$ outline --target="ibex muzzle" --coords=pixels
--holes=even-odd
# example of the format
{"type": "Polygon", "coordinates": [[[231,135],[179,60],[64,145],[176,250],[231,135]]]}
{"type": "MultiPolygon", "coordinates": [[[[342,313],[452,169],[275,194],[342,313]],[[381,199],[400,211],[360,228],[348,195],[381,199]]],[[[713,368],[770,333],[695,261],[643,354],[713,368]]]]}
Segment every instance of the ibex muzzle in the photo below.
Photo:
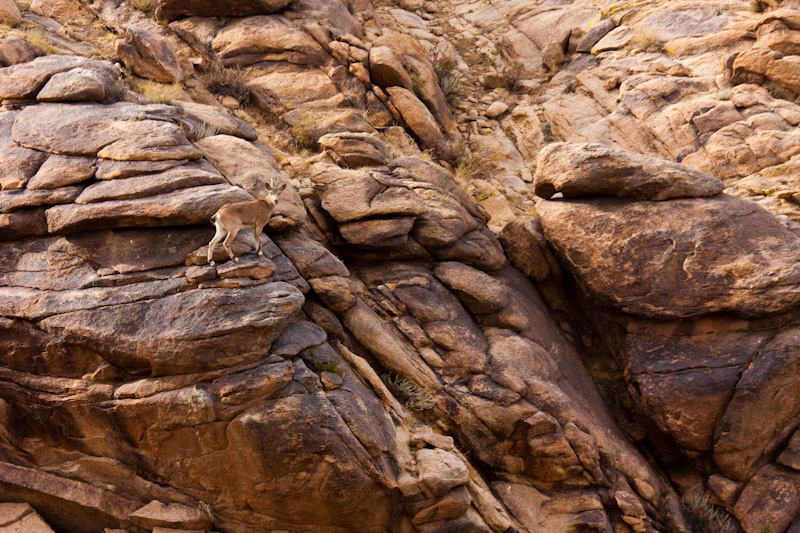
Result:
{"type": "Polygon", "coordinates": [[[238,233],[243,228],[252,228],[255,241],[255,248],[259,256],[263,256],[260,247],[260,235],[270,218],[277,204],[279,197],[286,184],[281,184],[276,191],[274,187],[274,181],[270,179],[265,198],[225,205],[213,215],[211,221],[216,226],[216,232],[208,247],[208,263],[214,266],[213,251],[217,244],[224,239],[223,246],[232,260],[238,261],[230,246],[238,233]]]}

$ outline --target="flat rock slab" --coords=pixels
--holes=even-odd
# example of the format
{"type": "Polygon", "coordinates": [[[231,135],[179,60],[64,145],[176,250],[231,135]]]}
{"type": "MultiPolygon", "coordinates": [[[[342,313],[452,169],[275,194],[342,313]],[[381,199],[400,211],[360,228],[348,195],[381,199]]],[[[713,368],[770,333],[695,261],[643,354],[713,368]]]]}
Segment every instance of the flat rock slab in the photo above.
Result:
{"type": "Polygon", "coordinates": [[[589,196],[609,196],[628,197],[643,200],[662,200],[673,198],[711,196],[722,192],[724,186],[722,181],[686,166],[677,163],[645,156],[607,145],[596,143],[553,143],[546,146],[540,154],[535,179],[535,192],[539,197],[549,198],[559,191],[566,197],[589,196]]]}
{"type": "Polygon", "coordinates": [[[247,277],[258,280],[267,278],[275,272],[277,267],[271,260],[264,257],[256,256],[241,258],[237,261],[229,261],[217,267],[217,273],[222,279],[233,278],[247,277]]]}
{"type": "Polygon", "coordinates": [[[178,225],[205,224],[216,211],[225,204],[251,200],[250,196],[240,188],[227,185],[209,185],[179,190],[159,195],[127,200],[115,200],[82,205],[78,204],[51,207],[47,212],[48,228],[51,233],[70,232],[126,227],[146,227],[178,225]]]}
{"type": "Polygon", "coordinates": [[[97,166],[96,178],[104,180],[124,178],[144,174],[151,174],[186,164],[188,160],[136,161],[117,161],[105,159],[98,159],[97,166]]]}
{"type": "Polygon", "coordinates": [[[96,156],[113,160],[156,161],[175,159],[198,159],[203,154],[189,142],[183,130],[177,124],[183,115],[179,109],[164,105],[143,105],[121,102],[113,105],[87,104],[44,104],[28,107],[18,114],[12,129],[12,136],[15,142],[29,148],[62,154],[96,156]]]}
{"type": "Polygon", "coordinates": [[[115,365],[130,371],[150,370],[153,375],[168,375],[222,368],[258,358],[267,352],[270,345],[295,318],[305,300],[301,292],[289,284],[278,282],[240,289],[199,289],[152,300],[108,306],[52,316],[40,322],[41,327],[70,343],[89,346],[115,365]]]}
{"type": "Polygon", "coordinates": [[[44,189],[51,189],[79,183],[93,177],[97,169],[97,159],[89,156],[67,156],[54,154],[49,156],[36,173],[27,184],[27,189],[33,190],[44,189]]]}
{"type": "Polygon", "coordinates": [[[226,184],[227,182],[223,176],[196,168],[181,166],[160,173],[133,177],[125,179],[100,181],[87,187],[74,202],[78,204],[86,204],[111,200],[120,200],[140,198],[162,194],[177,190],[206,185],[226,184]]]}
{"type": "Polygon", "coordinates": [[[32,61],[38,56],[37,50],[33,46],[23,39],[18,38],[8,34],[0,35],[0,66],[4,67],[32,61]]]}
{"type": "Polygon", "coordinates": [[[0,212],[7,213],[19,210],[25,208],[45,205],[64,204],[72,203],[82,193],[83,187],[62,187],[64,188],[36,190],[19,189],[0,192],[0,212]]]}
{"type": "Polygon", "coordinates": [[[23,99],[35,97],[49,79],[56,74],[81,67],[105,71],[113,77],[119,77],[119,71],[111,63],[73,56],[52,55],[37,58],[32,61],[0,69],[0,98],[9,99],[23,99]]]}
{"type": "Polygon", "coordinates": [[[93,102],[116,101],[124,94],[124,90],[119,80],[119,73],[113,74],[106,69],[79,67],[71,70],[53,75],[37,95],[37,100],[44,102],[93,102]]]}
{"type": "Polygon", "coordinates": [[[237,117],[228,109],[198,103],[181,101],[177,102],[187,115],[186,119],[195,129],[205,124],[212,127],[220,134],[229,135],[243,138],[247,140],[254,141],[258,139],[258,134],[255,129],[251,125],[237,117]]]}
{"type": "Polygon", "coordinates": [[[756,317],[786,311],[800,302],[800,237],[788,230],[770,213],[749,201],[720,194],[714,198],[672,200],[664,202],[633,202],[617,199],[541,201],[537,205],[545,235],[563,262],[575,275],[581,286],[600,304],[626,313],[659,319],[694,316],[718,312],[730,312],[741,316],[756,317]]]}

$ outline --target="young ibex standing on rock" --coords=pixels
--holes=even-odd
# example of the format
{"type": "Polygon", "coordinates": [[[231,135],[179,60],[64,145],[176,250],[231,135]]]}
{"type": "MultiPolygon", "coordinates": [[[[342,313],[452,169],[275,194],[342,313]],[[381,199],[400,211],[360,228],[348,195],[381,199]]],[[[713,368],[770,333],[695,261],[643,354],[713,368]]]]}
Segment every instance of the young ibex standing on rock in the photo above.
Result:
{"type": "Polygon", "coordinates": [[[217,244],[224,238],[223,246],[232,260],[238,261],[231,249],[230,245],[242,228],[252,228],[255,241],[255,248],[259,256],[264,256],[260,249],[260,236],[264,227],[268,222],[280,195],[285,187],[284,182],[275,191],[274,182],[271,177],[265,198],[225,205],[212,216],[211,221],[216,226],[216,232],[208,247],[208,261],[210,265],[214,265],[213,256],[213,251],[217,244]]]}

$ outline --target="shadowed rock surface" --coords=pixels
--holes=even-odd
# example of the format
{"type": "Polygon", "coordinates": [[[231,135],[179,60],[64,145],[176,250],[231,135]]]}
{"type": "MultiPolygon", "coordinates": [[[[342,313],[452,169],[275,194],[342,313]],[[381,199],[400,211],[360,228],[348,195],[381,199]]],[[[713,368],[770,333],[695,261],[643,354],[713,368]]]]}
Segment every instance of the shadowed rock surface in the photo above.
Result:
{"type": "Polygon", "coordinates": [[[0,488],[0,530],[67,533],[456,532],[793,532],[800,523],[800,448],[797,381],[800,328],[800,184],[797,179],[799,18],[793,2],[620,2],[612,6],[592,0],[526,3],[412,1],[172,2],[36,0],[15,5],[0,32],[0,488]],[[208,219],[223,205],[258,198],[285,185],[264,236],[244,226],[231,245],[239,261],[230,261],[222,246],[206,249],[215,231],[208,219]]]}

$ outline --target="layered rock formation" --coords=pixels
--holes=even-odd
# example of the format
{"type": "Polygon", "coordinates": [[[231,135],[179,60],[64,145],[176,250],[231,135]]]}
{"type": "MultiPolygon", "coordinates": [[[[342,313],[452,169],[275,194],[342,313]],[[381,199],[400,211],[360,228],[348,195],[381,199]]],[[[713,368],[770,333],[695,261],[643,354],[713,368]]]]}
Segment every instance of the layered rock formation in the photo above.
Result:
{"type": "Polygon", "coordinates": [[[265,2],[81,2],[31,2],[0,36],[0,352],[0,531],[118,532],[346,532],[793,531],[800,523],[796,372],[800,293],[800,232],[793,141],[800,114],[790,85],[796,10],[737,1],[723,9],[697,2],[600,4],[590,1],[520,4],[335,1],[265,2]],[[287,184],[264,236],[242,231],[233,244],[235,262],[219,246],[206,261],[213,213],[223,205],[260,197],[276,184],[287,184]]]}

